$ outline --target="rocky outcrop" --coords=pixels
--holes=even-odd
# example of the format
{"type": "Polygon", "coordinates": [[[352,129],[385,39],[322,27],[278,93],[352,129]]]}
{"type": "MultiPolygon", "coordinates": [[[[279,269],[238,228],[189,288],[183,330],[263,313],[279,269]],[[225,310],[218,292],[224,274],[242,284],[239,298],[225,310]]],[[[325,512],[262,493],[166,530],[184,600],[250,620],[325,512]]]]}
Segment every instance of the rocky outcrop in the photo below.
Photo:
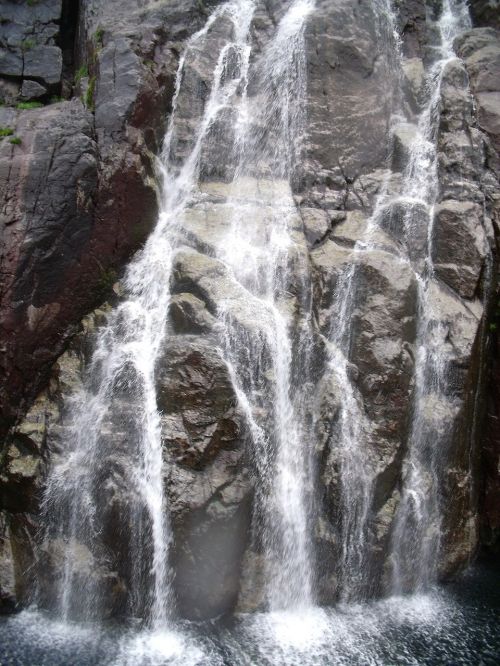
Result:
{"type": "Polygon", "coordinates": [[[178,335],[168,347],[158,372],[159,406],[162,411],[162,430],[168,473],[167,485],[174,539],[172,562],[176,574],[174,584],[180,612],[183,616],[196,619],[219,615],[234,607],[239,593],[242,559],[248,540],[252,486],[246,456],[244,417],[239,408],[226,365],[212,343],[192,335],[178,335]]]}
{"type": "Polygon", "coordinates": [[[63,351],[64,345],[83,315],[103,300],[129,256],[140,246],[156,219],[158,209],[154,157],[164,132],[166,115],[172,96],[178,54],[186,37],[205,19],[197,1],[136,4],[84,3],[78,14],[72,4],[55,0],[42,0],[32,3],[6,2],[0,28],[2,55],[0,70],[5,106],[0,107],[0,165],[2,216],[0,333],[2,346],[0,429],[2,433],[35,396],[40,386],[47,380],[49,366],[63,351]],[[48,90],[74,98],[63,102],[42,95],[42,103],[23,105],[17,91],[21,83],[25,90],[46,84],[48,90]],[[79,38],[72,44],[67,39],[77,32],[79,38]],[[26,35],[34,42],[27,50],[26,35]]]}
{"type": "MultiPolygon", "coordinates": [[[[500,172],[499,150],[500,144],[500,33],[489,27],[472,29],[457,40],[457,50],[464,60],[476,104],[477,124],[488,136],[482,155],[485,164],[489,169],[483,176],[486,213],[493,223],[497,247],[500,227],[500,197],[498,187],[500,172]]],[[[482,482],[478,483],[477,491],[481,494],[482,509],[481,517],[482,541],[487,547],[498,549],[500,530],[499,494],[500,482],[500,442],[499,438],[500,400],[499,388],[500,383],[499,348],[499,295],[498,287],[492,293],[491,311],[489,327],[491,360],[488,364],[488,392],[486,404],[487,416],[482,455],[482,482]]],[[[473,16],[479,24],[499,28],[497,2],[473,2],[472,7],[473,16]]],[[[498,267],[495,263],[491,268],[492,272],[498,272],[498,267]]],[[[494,281],[498,286],[498,275],[494,281]]]]}

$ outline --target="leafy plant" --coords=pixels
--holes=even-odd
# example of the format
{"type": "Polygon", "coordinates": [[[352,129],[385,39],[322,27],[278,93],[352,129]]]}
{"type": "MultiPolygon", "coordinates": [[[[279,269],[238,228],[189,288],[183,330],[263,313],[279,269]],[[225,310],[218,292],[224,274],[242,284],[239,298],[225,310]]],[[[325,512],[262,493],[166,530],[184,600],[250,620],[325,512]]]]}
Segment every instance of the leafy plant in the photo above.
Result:
{"type": "Polygon", "coordinates": [[[13,135],[13,129],[6,127],[0,127],[0,137],[5,137],[13,135]]]}
{"type": "Polygon", "coordinates": [[[40,108],[44,106],[43,103],[36,101],[32,101],[28,102],[22,102],[18,103],[16,108],[22,110],[35,109],[40,108]]]}
{"type": "Polygon", "coordinates": [[[22,142],[21,138],[16,136],[14,136],[9,139],[9,142],[14,145],[20,145],[22,142]]]}
{"type": "Polygon", "coordinates": [[[96,77],[92,76],[89,81],[89,83],[85,95],[85,104],[88,109],[94,110],[94,101],[95,91],[96,77]]]}
{"type": "Polygon", "coordinates": [[[75,76],[75,84],[79,84],[82,79],[89,76],[88,68],[86,64],[84,64],[76,71],[75,76]]]}

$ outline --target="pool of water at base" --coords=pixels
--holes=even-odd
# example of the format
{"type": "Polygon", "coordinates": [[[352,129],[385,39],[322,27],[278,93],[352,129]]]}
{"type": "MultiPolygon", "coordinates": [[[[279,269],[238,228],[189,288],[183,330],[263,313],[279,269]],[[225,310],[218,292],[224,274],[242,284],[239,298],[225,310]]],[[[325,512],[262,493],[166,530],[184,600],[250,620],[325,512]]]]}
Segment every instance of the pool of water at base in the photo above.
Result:
{"type": "Polygon", "coordinates": [[[17,615],[0,618],[0,666],[317,666],[354,665],[500,665],[500,568],[490,563],[473,568],[452,584],[418,595],[390,598],[369,603],[328,608],[309,608],[294,612],[264,613],[236,617],[230,624],[213,622],[199,624],[180,622],[163,632],[148,632],[60,623],[37,611],[25,611],[17,615]]]}

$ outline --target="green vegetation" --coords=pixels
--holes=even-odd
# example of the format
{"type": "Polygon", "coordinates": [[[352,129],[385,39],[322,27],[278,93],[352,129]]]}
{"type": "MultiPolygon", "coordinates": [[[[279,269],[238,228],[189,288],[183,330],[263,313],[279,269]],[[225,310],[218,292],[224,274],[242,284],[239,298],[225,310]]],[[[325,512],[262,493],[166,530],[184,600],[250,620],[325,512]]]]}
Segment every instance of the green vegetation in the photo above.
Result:
{"type": "Polygon", "coordinates": [[[95,45],[100,48],[102,48],[103,44],[104,31],[100,26],[95,32],[93,36],[93,40],[95,45]]]}
{"type": "Polygon", "coordinates": [[[85,103],[86,107],[90,110],[94,110],[94,99],[95,91],[96,77],[92,76],[89,81],[88,87],[85,94],[85,103]]]}
{"type": "Polygon", "coordinates": [[[99,295],[105,295],[109,293],[112,289],[114,285],[118,278],[117,273],[114,269],[110,268],[102,271],[96,286],[99,295]]]}
{"type": "Polygon", "coordinates": [[[50,99],[50,103],[53,104],[58,103],[64,101],[64,98],[56,95],[57,96],[52,96],[50,99]]]}
{"type": "Polygon", "coordinates": [[[9,139],[9,142],[14,145],[20,145],[22,142],[21,138],[16,136],[14,136],[9,139]]]}
{"type": "Polygon", "coordinates": [[[1,138],[13,135],[13,129],[6,127],[0,127],[0,138],[1,138]]]}
{"type": "Polygon", "coordinates": [[[36,101],[31,101],[29,102],[21,102],[17,104],[16,108],[20,110],[36,109],[44,106],[43,103],[36,101]]]}
{"type": "Polygon", "coordinates": [[[75,79],[75,84],[78,85],[82,79],[89,76],[88,68],[86,64],[84,64],[76,71],[74,81],[75,79]]]}
{"type": "Polygon", "coordinates": [[[32,7],[36,5],[38,2],[38,0],[27,0],[27,2],[28,6],[32,7]]]}
{"type": "Polygon", "coordinates": [[[25,52],[33,48],[36,44],[36,42],[32,39],[25,39],[21,44],[21,48],[23,52],[25,52]]]}

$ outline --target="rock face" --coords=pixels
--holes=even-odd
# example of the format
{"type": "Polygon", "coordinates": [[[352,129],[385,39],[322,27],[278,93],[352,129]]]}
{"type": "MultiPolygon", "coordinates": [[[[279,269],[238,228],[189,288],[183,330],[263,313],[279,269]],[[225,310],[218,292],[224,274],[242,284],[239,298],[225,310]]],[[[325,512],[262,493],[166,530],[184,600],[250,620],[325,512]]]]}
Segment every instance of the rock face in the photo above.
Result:
{"type": "MultiPolygon", "coordinates": [[[[464,60],[476,104],[477,124],[487,135],[483,156],[484,162],[498,178],[500,171],[498,152],[500,148],[500,99],[499,95],[500,61],[500,33],[490,27],[480,27],[465,33],[457,42],[458,53],[464,60]]],[[[482,457],[483,484],[478,487],[482,500],[481,526],[483,543],[496,551],[498,548],[500,529],[499,497],[500,477],[499,473],[500,451],[500,443],[498,432],[500,413],[499,375],[500,369],[498,357],[499,341],[498,327],[499,317],[499,295],[497,286],[492,293],[491,315],[489,328],[491,337],[491,360],[488,371],[489,387],[486,408],[487,412],[486,427],[482,457]]],[[[494,226],[497,246],[500,220],[500,198],[495,179],[490,176],[484,179],[486,212],[492,221],[494,226]]],[[[472,6],[474,16],[480,25],[489,25],[499,29],[497,2],[474,2],[472,6]]],[[[496,263],[491,270],[498,271],[496,263]]],[[[493,284],[498,285],[498,276],[493,284]]]]}
{"type": "MultiPolygon", "coordinates": [[[[500,39],[493,27],[476,27],[458,38],[455,47],[461,60],[450,61],[443,74],[439,106],[436,206],[431,212],[414,204],[410,220],[405,200],[393,201],[374,230],[370,226],[378,193],[400,194],[425,95],[425,75],[432,57],[435,13],[421,0],[400,3],[396,26],[387,20],[389,2],[355,4],[347,0],[318,0],[306,30],[307,123],[303,141],[303,160],[289,192],[298,209],[293,221],[292,282],[288,286],[290,310],[297,313],[300,287],[310,279],[315,378],[307,408],[312,420],[315,479],[313,527],[319,601],[330,603],[339,597],[342,523],[339,436],[343,388],[327,369],[328,342],[341,322],[335,298],[349,266],[355,273],[347,371],[363,416],[366,457],[373,472],[367,538],[371,549],[367,567],[375,581],[368,594],[381,594],[389,585],[388,555],[401,495],[415,393],[420,279],[430,261],[437,280],[431,295],[437,321],[446,328],[446,354],[452,373],[446,401],[431,404],[426,417],[436,430],[448,428],[448,462],[442,479],[443,543],[438,572],[445,579],[465,565],[477,550],[479,516],[484,541],[493,545],[499,536],[500,382],[499,310],[491,326],[487,317],[496,300],[496,238],[500,221],[499,164],[500,134],[500,39]],[[486,443],[483,447],[482,427],[487,374],[490,378],[486,443]],[[402,63],[390,45],[395,26],[402,35],[402,63]],[[396,128],[391,113],[406,117],[396,128]],[[491,346],[495,360],[488,371],[491,346]]],[[[48,463],[63,450],[67,406],[88,365],[93,333],[106,319],[107,306],[94,310],[115,291],[119,298],[118,274],[149,232],[158,215],[155,165],[172,102],[178,58],[187,38],[206,20],[204,5],[196,0],[84,2],[76,14],[68,2],[41,0],[33,6],[7,1],[6,20],[0,24],[0,91],[7,105],[0,107],[0,123],[22,142],[0,138],[3,231],[1,248],[2,426],[7,435],[0,456],[0,609],[29,602],[40,518],[39,503],[48,463]],[[54,93],[67,98],[32,110],[13,107],[18,100],[49,100],[54,93]],[[27,49],[25,41],[32,33],[36,42],[27,49]]],[[[248,568],[259,568],[259,553],[249,550],[255,475],[249,455],[251,434],[219,347],[218,325],[221,303],[252,345],[259,337],[251,304],[224,264],[214,257],[214,248],[227,229],[229,214],[223,205],[234,169],[226,143],[220,140],[230,122],[222,117],[212,129],[202,159],[200,198],[179,221],[179,246],[172,271],[169,334],[156,371],[167,496],[173,535],[171,561],[177,607],[182,616],[198,619],[260,606],[262,594],[244,576],[248,568]]],[[[123,614],[132,563],[123,555],[128,516],[121,434],[133,401],[127,399],[115,423],[107,424],[109,461],[101,480],[109,496],[107,555],[101,561],[82,544],[72,544],[82,577],[94,576],[107,600],[106,616],[123,614]]],[[[194,131],[208,97],[217,48],[229,28],[222,21],[210,36],[214,44],[187,63],[177,109],[179,120],[172,153],[180,165],[193,145],[194,131]]],[[[252,38],[257,58],[285,8],[281,2],[259,2],[252,26],[252,38]]],[[[41,604],[54,605],[54,582],[63,546],[55,541],[42,548],[43,574],[38,583],[41,604]]],[[[245,212],[251,219],[267,226],[265,183],[246,184],[259,190],[260,202],[245,212]]],[[[475,2],[471,7],[479,25],[495,23],[494,2],[475,2]]],[[[263,352],[263,391],[269,378],[263,352]]],[[[262,399],[262,419],[269,407],[262,399]]]]}
{"type": "MultiPolygon", "coordinates": [[[[18,62],[20,71],[0,65],[0,79],[10,91],[15,75],[22,79],[23,100],[41,84],[75,98],[31,109],[11,106],[0,106],[0,127],[11,135],[1,139],[0,160],[2,215],[0,336],[2,340],[0,427],[2,433],[35,396],[50,367],[83,315],[101,302],[128,258],[140,245],[155,222],[158,211],[154,156],[165,129],[166,114],[171,98],[178,53],[186,36],[205,19],[196,2],[131,5],[125,12],[107,3],[86,3],[78,13],[69,9],[75,4],[58,0],[41,0],[35,3],[6,2],[1,24],[2,56],[6,62],[18,62]],[[61,47],[75,55],[66,62],[65,77],[71,82],[61,89],[61,47]],[[23,38],[28,33],[41,42],[22,52],[23,38]],[[78,32],[76,43],[66,41],[78,32]],[[37,75],[38,67],[45,78],[37,75]]],[[[13,104],[22,98],[3,94],[6,104],[13,104]]]]}
{"type": "Polygon", "coordinates": [[[191,335],[178,335],[168,349],[158,373],[159,393],[159,406],[162,411],[162,427],[168,474],[168,492],[174,535],[173,566],[176,572],[175,588],[181,614],[196,619],[219,615],[235,605],[239,590],[241,564],[250,524],[250,504],[252,488],[245,456],[245,421],[239,408],[226,365],[210,343],[191,335]]]}

